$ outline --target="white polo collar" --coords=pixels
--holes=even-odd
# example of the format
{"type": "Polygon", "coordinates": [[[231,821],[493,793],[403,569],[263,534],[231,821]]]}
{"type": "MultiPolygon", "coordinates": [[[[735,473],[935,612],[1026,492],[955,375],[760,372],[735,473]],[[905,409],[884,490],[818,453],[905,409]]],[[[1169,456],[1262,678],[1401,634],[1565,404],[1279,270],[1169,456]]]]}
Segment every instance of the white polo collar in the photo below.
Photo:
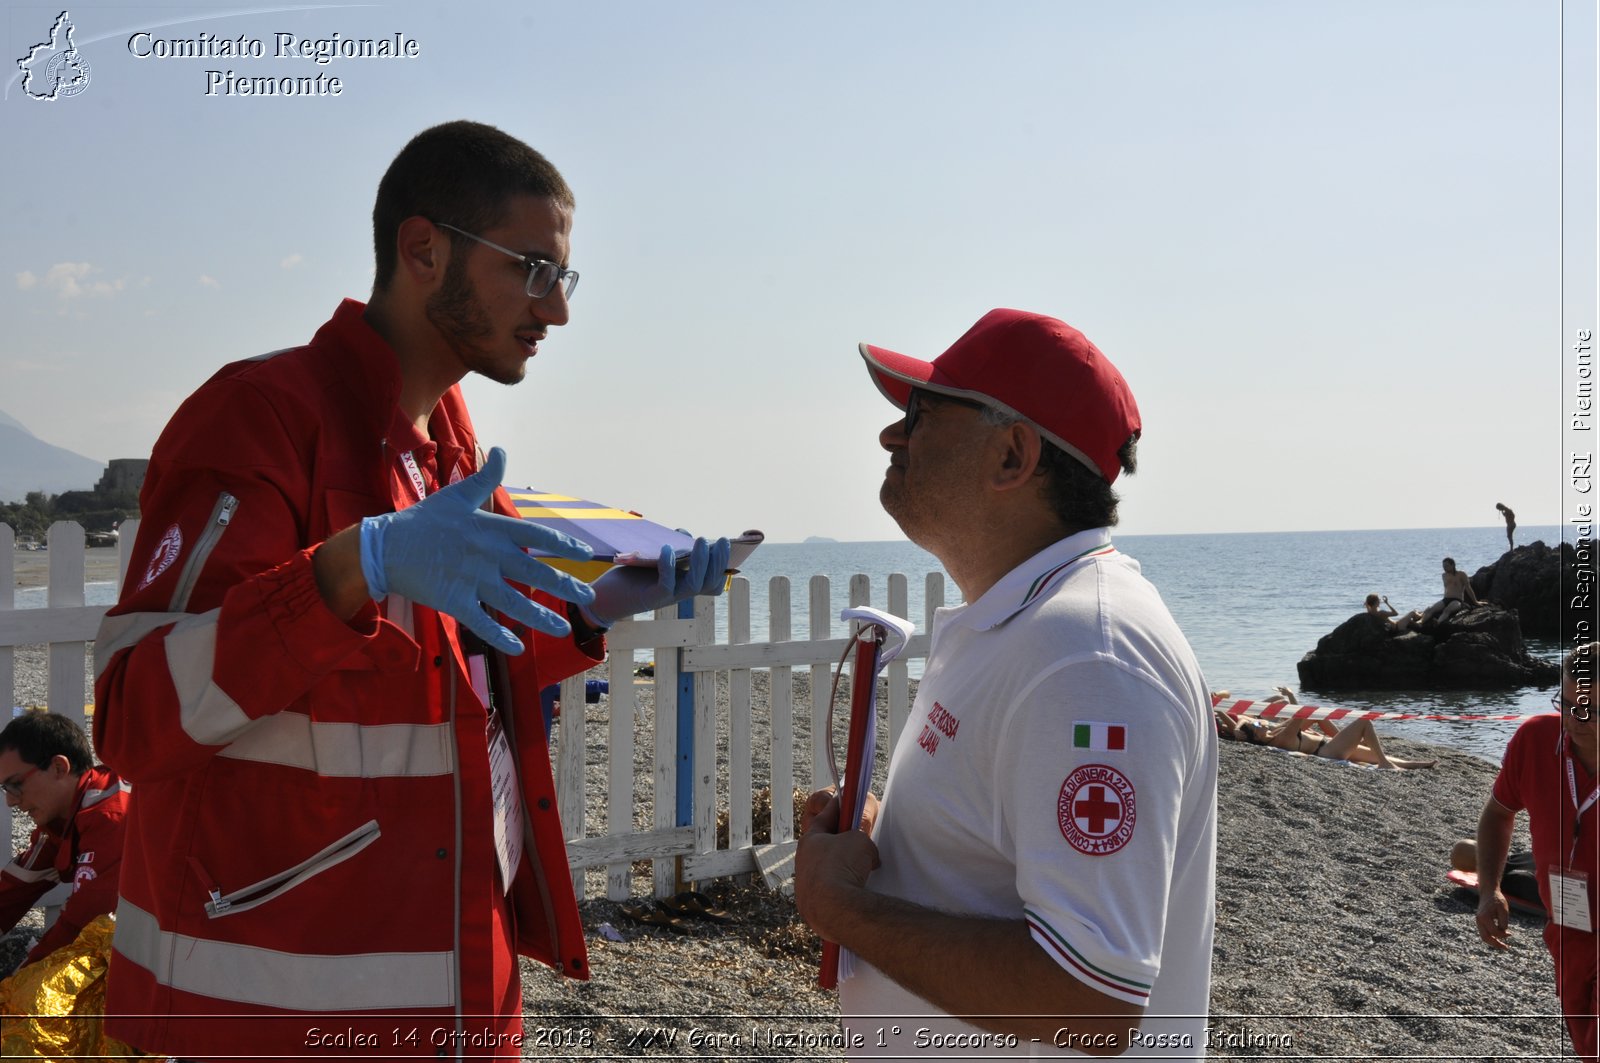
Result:
{"type": "Polygon", "coordinates": [[[1116,552],[1107,526],[1078,532],[1047,547],[1010,571],[976,601],[962,608],[959,622],[975,631],[989,630],[999,625],[1045,594],[1077,566],[1089,563],[1094,558],[1107,556],[1116,552]]]}

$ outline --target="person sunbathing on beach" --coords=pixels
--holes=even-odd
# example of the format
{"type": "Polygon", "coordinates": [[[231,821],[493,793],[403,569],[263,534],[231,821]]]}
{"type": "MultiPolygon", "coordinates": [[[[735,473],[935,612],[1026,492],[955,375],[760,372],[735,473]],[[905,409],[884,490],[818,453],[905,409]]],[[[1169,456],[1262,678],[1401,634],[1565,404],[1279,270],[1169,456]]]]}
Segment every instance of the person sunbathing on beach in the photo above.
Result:
{"type": "Polygon", "coordinates": [[[1386,597],[1370,593],[1365,600],[1365,607],[1368,615],[1374,618],[1380,629],[1387,633],[1403,634],[1423,618],[1423,611],[1414,609],[1403,615],[1393,608],[1386,597]],[[1379,608],[1380,599],[1383,607],[1379,608]]]}
{"type": "Polygon", "coordinates": [[[1271,726],[1262,721],[1251,719],[1237,720],[1225,713],[1215,712],[1218,731],[1221,738],[1278,748],[1324,758],[1402,770],[1434,767],[1435,760],[1421,761],[1390,757],[1385,754],[1370,720],[1355,720],[1340,730],[1328,722],[1294,718],[1271,726]],[[1314,726],[1320,733],[1308,732],[1314,726]]]}
{"type": "MultiPolygon", "coordinates": [[[[1507,854],[1500,882],[1501,892],[1528,905],[1541,909],[1545,906],[1538,887],[1532,851],[1524,850],[1507,854]]],[[[1450,864],[1453,869],[1477,874],[1478,868],[1476,838],[1459,839],[1453,846],[1450,857],[1450,864]]]]}

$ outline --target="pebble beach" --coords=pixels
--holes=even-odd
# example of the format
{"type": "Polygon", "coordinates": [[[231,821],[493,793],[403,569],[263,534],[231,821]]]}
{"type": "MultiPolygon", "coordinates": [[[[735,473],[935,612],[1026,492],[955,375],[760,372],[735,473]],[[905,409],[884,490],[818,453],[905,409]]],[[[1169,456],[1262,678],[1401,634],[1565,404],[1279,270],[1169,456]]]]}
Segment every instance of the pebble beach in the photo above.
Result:
{"type": "MultiPolygon", "coordinates": [[[[1478,939],[1471,900],[1444,880],[1451,843],[1472,834],[1496,767],[1476,757],[1404,740],[1399,725],[1379,731],[1388,750],[1401,757],[1439,759],[1434,769],[1400,772],[1347,765],[1239,743],[1221,743],[1218,790],[1217,910],[1208,1059],[1495,1060],[1558,1059],[1570,1051],[1556,1006],[1550,960],[1533,917],[1512,915],[1513,949],[1495,953],[1478,939]]],[[[839,1059],[836,997],[814,983],[821,944],[795,916],[793,905],[757,880],[696,883],[732,917],[728,924],[688,919],[676,930],[637,924],[611,899],[582,902],[593,976],[586,984],[564,980],[524,960],[525,1058],[839,1059]]],[[[15,651],[16,704],[42,704],[47,683],[43,647],[15,651]]],[[[0,943],[0,963],[17,963],[37,925],[36,912],[0,943]]],[[[588,735],[603,735],[608,701],[587,706],[588,735]]],[[[648,687],[640,687],[635,726],[647,733],[652,715],[648,687]]],[[[753,674],[758,719],[767,703],[766,673],[753,674]]],[[[585,892],[603,899],[604,877],[592,870],[585,892]]],[[[23,845],[32,824],[19,816],[12,842],[23,845]]],[[[48,555],[17,553],[19,586],[27,563],[48,555]]],[[[634,896],[644,897],[648,883],[640,863],[634,896]]],[[[726,721],[726,677],[718,695],[726,721]]],[[[592,817],[602,815],[603,801],[591,800],[592,817]]]]}
{"type": "MultiPolygon", "coordinates": [[[[1514,948],[1495,953],[1477,937],[1474,900],[1443,880],[1452,842],[1471,835],[1497,769],[1479,758],[1381,733],[1386,749],[1401,757],[1440,760],[1434,769],[1401,772],[1345,764],[1237,743],[1222,742],[1219,760],[1219,843],[1209,1059],[1477,1060],[1558,1059],[1568,1047],[1537,919],[1513,914],[1514,948]]],[[[836,1033],[837,999],[814,984],[821,946],[787,903],[758,882],[698,884],[735,917],[729,926],[687,921],[684,934],[630,923],[616,902],[596,898],[583,903],[594,977],[589,983],[562,982],[525,964],[525,1002],[530,1030],[558,1026],[594,1040],[599,1057],[673,1055],[690,1058],[845,1058],[829,1044],[836,1033]],[[767,1032],[782,1031],[805,1045],[786,1048],[767,1032]],[[690,1051],[691,1038],[704,1047],[722,1038],[722,1051],[690,1051]],[[647,1043],[640,1031],[665,1031],[647,1043]],[[660,1038],[678,1030],[670,1049],[660,1038]]],[[[591,872],[588,887],[599,895],[604,879],[591,872]]],[[[603,718],[604,704],[589,707],[591,722],[603,718]]],[[[763,675],[755,673],[758,703],[764,692],[763,675]]],[[[635,895],[645,895],[646,879],[639,873],[635,895]]]]}

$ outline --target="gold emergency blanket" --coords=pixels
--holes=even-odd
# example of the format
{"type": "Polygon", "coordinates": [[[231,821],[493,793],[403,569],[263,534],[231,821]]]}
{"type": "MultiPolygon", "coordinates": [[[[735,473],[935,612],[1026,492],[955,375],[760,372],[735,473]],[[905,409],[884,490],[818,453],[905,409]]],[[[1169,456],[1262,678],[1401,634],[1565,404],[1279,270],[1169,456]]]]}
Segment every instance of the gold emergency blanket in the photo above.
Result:
{"type": "Polygon", "coordinates": [[[144,1058],[119,1041],[104,1034],[103,1026],[106,992],[106,976],[115,922],[107,914],[93,919],[72,943],[59,949],[41,961],[25,966],[0,983],[0,1057],[40,1058],[63,1061],[102,1057],[144,1058]]]}

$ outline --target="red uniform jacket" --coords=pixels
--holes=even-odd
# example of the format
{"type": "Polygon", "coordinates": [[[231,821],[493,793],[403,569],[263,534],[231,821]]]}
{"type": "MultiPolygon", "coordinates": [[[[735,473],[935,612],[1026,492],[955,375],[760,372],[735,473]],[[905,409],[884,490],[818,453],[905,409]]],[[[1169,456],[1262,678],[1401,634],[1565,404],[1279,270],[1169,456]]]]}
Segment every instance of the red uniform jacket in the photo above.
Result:
{"type": "MultiPolygon", "coordinates": [[[[504,1052],[521,1027],[517,950],[581,979],[589,974],[540,717],[538,690],[597,663],[604,647],[519,631],[528,651],[504,661],[508,681],[498,695],[519,778],[525,845],[508,897],[497,867],[486,708],[475,694],[455,620],[392,596],[346,623],[326,608],[315,586],[310,559],[316,545],[365,516],[399,509],[476,468],[477,443],[458,388],[445,394],[423,436],[397,409],[400,381],[394,351],[363,321],[363,305],[347,300],[307,346],[225,367],[182,405],[155,446],[141,498],[142,522],[120,603],[109,612],[97,638],[95,740],[105,761],[134,783],[108,992],[108,1032],[144,1051],[194,1058],[246,1052],[290,1056],[353,1047],[390,1056],[504,1052]]],[[[497,512],[515,515],[503,489],[493,499],[497,512]]]]}
{"type": "MultiPolygon", "coordinates": [[[[1577,811],[1599,785],[1573,754],[1560,716],[1541,715],[1523,722],[1510,740],[1492,792],[1496,801],[1511,811],[1526,810],[1540,897],[1548,912],[1556,911],[1549,875],[1553,867],[1575,870],[1587,876],[1591,926],[1600,926],[1600,834],[1594,821],[1600,816],[1600,806],[1590,806],[1581,818],[1577,811]],[[1566,771],[1569,762],[1573,770],[1570,784],[1566,771]]],[[[1564,926],[1553,918],[1544,927],[1543,936],[1555,965],[1556,987],[1574,1048],[1581,1059],[1592,1061],[1600,1055],[1600,1025],[1595,1017],[1600,1008],[1600,938],[1595,933],[1564,926]]]]}
{"type": "Polygon", "coordinates": [[[63,881],[74,885],[56,920],[29,952],[26,963],[35,962],[73,941],[91,919],[114,911],[123,845],[123,827],[129,799],[129,786],[104,767],[94,767],[80,775],[73,810],[65,822],[55,822],[34,829],[29,847],[0,872],[0,928],[10,930],[47,891],[63,881]]]}

